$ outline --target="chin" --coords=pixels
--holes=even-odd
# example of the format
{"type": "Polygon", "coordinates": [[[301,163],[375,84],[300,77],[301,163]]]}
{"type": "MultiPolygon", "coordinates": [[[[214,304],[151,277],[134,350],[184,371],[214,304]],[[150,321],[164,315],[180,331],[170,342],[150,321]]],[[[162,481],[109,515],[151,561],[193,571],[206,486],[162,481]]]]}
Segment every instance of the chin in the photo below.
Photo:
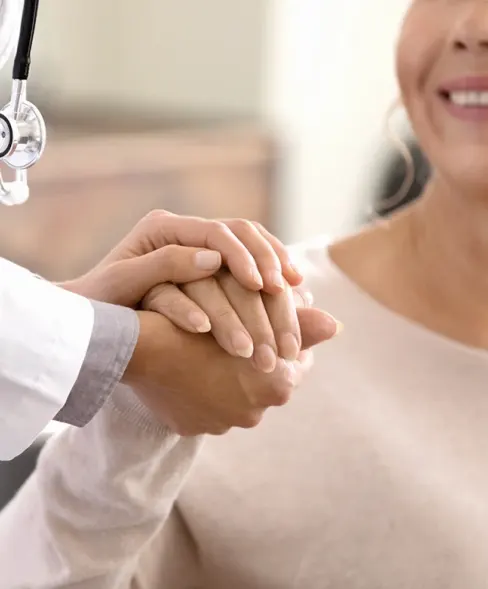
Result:
{"type": "Polygon", "coordinates": [[[449,168],[442,176],[444,183],[447,183],[448,187],[453,193],[457,193],[464,198],[475,198],[477,201],[480,197],[488,203],[488,162],[466,162],[464,166],[461,162],[457,161],[456,164],[449,168]]]}
{"type": "Polygon", "coordinates": [[[453,150],[449,153],[439,158],[434,158],[438,161],[432,162],[435,170],[437,170],[437,175],[448,188],[467,196],[472,193],[475,196],[481,195],[488,200],[488,147],[476,148],[463,146],[453,150]]]}

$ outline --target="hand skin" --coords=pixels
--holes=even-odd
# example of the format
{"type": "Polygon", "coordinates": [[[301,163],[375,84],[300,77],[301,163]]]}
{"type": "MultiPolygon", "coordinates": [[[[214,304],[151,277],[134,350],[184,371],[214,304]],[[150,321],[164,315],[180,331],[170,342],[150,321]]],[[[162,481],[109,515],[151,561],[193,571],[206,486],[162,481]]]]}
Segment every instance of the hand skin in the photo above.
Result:
{"type": "MultiPolygon", "coordinates": [[[[159,284],[169,286],[197,281],[214,274],[224,262],[237,282],[246,290],[271,294],[285,293],[288,284],[296,287],[303,278],[290,263],[286,249],[281,242],[259,225],[240,219],[218,221],[174,215],[165,211],[153,211],[141,220],[123,240],[93,269],[82,277],[63,283],[62,287],[92,299],[134,308],[150,289],[159,284]]],[[[177,310],[167,316],[184,330],[194,333],[201,333],[211,330],[211,322],[207,314],[189,297],[175,287],[172,292],[171,302],[164,307],[177,310]]],[[[253,343],[248,333],[241,329],[241,345],[226,346],[228,352],[240,357],[250,357],[253,352],[253,343]],[[248,339],[242,345],[242,337],[248,339]]],[[[288,301],[287,315],[294,315],[294,306],[288,301]]],[[[224,330],[227,334],[233,327],[228,323],[224,330]]],[[[295,346],[294,359],[299,349],[295,346]]]]}
{"type": "Polygon", "coordinates": [[[217,435],[225,433],[232,427],[254,427],[260,422],[267,407],[284,405],[312,365],[310,347],[331,338],[334,334],[328,315],[316,309],[297,309],[302,338],[302,352],[297,361],[291,362],[279,359],[273,373],[264,373],[255,369],[251,362],[241,358],[232,357],[224,351],[210,334],[197,335],[185,333],[161,315],[146,311],[139,312],[141,331],[135,351],[122,381],[131,386],[144,404],[152,411],[158,420],[182,436],[192,436],[206,433],[217,435]]]}

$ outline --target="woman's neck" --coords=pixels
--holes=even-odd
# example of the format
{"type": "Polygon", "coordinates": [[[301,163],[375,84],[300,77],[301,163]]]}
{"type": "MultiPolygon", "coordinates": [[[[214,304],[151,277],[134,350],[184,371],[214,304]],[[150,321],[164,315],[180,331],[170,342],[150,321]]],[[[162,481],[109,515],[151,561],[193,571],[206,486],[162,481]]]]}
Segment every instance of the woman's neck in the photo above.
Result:
{"type": "Polygon", "coordinates": [[[472,346],[488,348],[488,200],[466,198],[447,189],[441,180],[433,179],[421,199],[387,221],[380,222],[369,229],[332,247],[330,256],[346,274],[370,295],[396,312],[422,324],[428,328],[472,346]]]}
{"type": "Polygon", "coordinates": [[[395,221],[407,237],[406,242],[407,248],[402,254],[413,266],[416,275],[428,284],[431,289],[446,291],[453,305],[456,301],[463,306],[475,306],[480,313],[488,315],[488,192],[485,199],[477,198],[471,195],[467,197],[448,189],[441,180],[436,179],[427,188],[423,197],[395,221]]]}

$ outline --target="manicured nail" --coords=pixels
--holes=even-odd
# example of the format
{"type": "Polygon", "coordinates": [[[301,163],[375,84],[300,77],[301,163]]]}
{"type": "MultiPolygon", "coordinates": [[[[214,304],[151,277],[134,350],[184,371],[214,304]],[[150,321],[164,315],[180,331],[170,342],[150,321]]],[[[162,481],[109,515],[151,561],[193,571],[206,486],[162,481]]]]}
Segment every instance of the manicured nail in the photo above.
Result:
{"type": "Polygon", "coordinates": [[[294,335],[291,333],[285,333],[279,337],[278,343],[279,347],[280,355],[283,359],[295,361],[299,353],[300,349],[298,342],[294,335]]]}
{"type": "Polygon", "coordinates": [[[238,355],[244,358],[250,358],[253,354],[253,343],[249,336],[245,333],[241,331],[234,331],[231,335],[231,340],[232,346],[237,354],[238,355]]]}
{"type": "Polygon", "coordinates": [[[256,348],[254,355],[254,360],[258,369],[259,369],[266,373],[270,373],[273,372],[276,366],[277,359],[276,355],[274,351],[270,346],[266,344],[262,344],[256,348]]]}
{"type": "Polygon", "coordinates": [[[198,333],[205,333],[211,331],[211,325],[209,319],[204,314],[194,311],[189,314],[188,319],[190,323],[198,333]]]}
{"type": "Polygon", "coordinates": [[[263,281],[261,276],[257,268],[256,267],[252,267],[250,271],[253,281],[262,288],[263,286],[263,281]]]}
{"type": "Polygon", "coordinates": [[[201,251],[196,253],[195,258],[195,262],[198,269],[205,270],[215,270],[219,268],[221,264],[221,256],[218,252],[214,251],[201,251]]]}
{"type": "Polygon", "coordinates": [[[330,324],[332,330],[333,328],[334,332],[333,330],[333,334],[332,338],[338,335],[343,331],[344,327],[343,323],[335,319],[333,316],[329,315],[327,319],[330,324]]]}
{"type": "Polygon", "coordinates": [[[281,289],[284,289],[285,285],[283,277],[281,271],[276,270],[269,272],[269,278],[271,283],[275,286],[281,289]]]}

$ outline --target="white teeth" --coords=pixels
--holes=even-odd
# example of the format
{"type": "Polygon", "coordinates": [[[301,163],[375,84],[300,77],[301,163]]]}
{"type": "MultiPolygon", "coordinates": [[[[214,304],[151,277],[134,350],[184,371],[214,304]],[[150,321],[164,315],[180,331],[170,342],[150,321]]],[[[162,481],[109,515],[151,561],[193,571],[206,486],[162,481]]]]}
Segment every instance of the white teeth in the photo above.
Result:
{"type": "Polygon", "coordinates": [[[457,105],[462,106],[488,106],[488,91],[479,92],[475,91],[455,91],[448,94],[451,102],[457,105]]]}

